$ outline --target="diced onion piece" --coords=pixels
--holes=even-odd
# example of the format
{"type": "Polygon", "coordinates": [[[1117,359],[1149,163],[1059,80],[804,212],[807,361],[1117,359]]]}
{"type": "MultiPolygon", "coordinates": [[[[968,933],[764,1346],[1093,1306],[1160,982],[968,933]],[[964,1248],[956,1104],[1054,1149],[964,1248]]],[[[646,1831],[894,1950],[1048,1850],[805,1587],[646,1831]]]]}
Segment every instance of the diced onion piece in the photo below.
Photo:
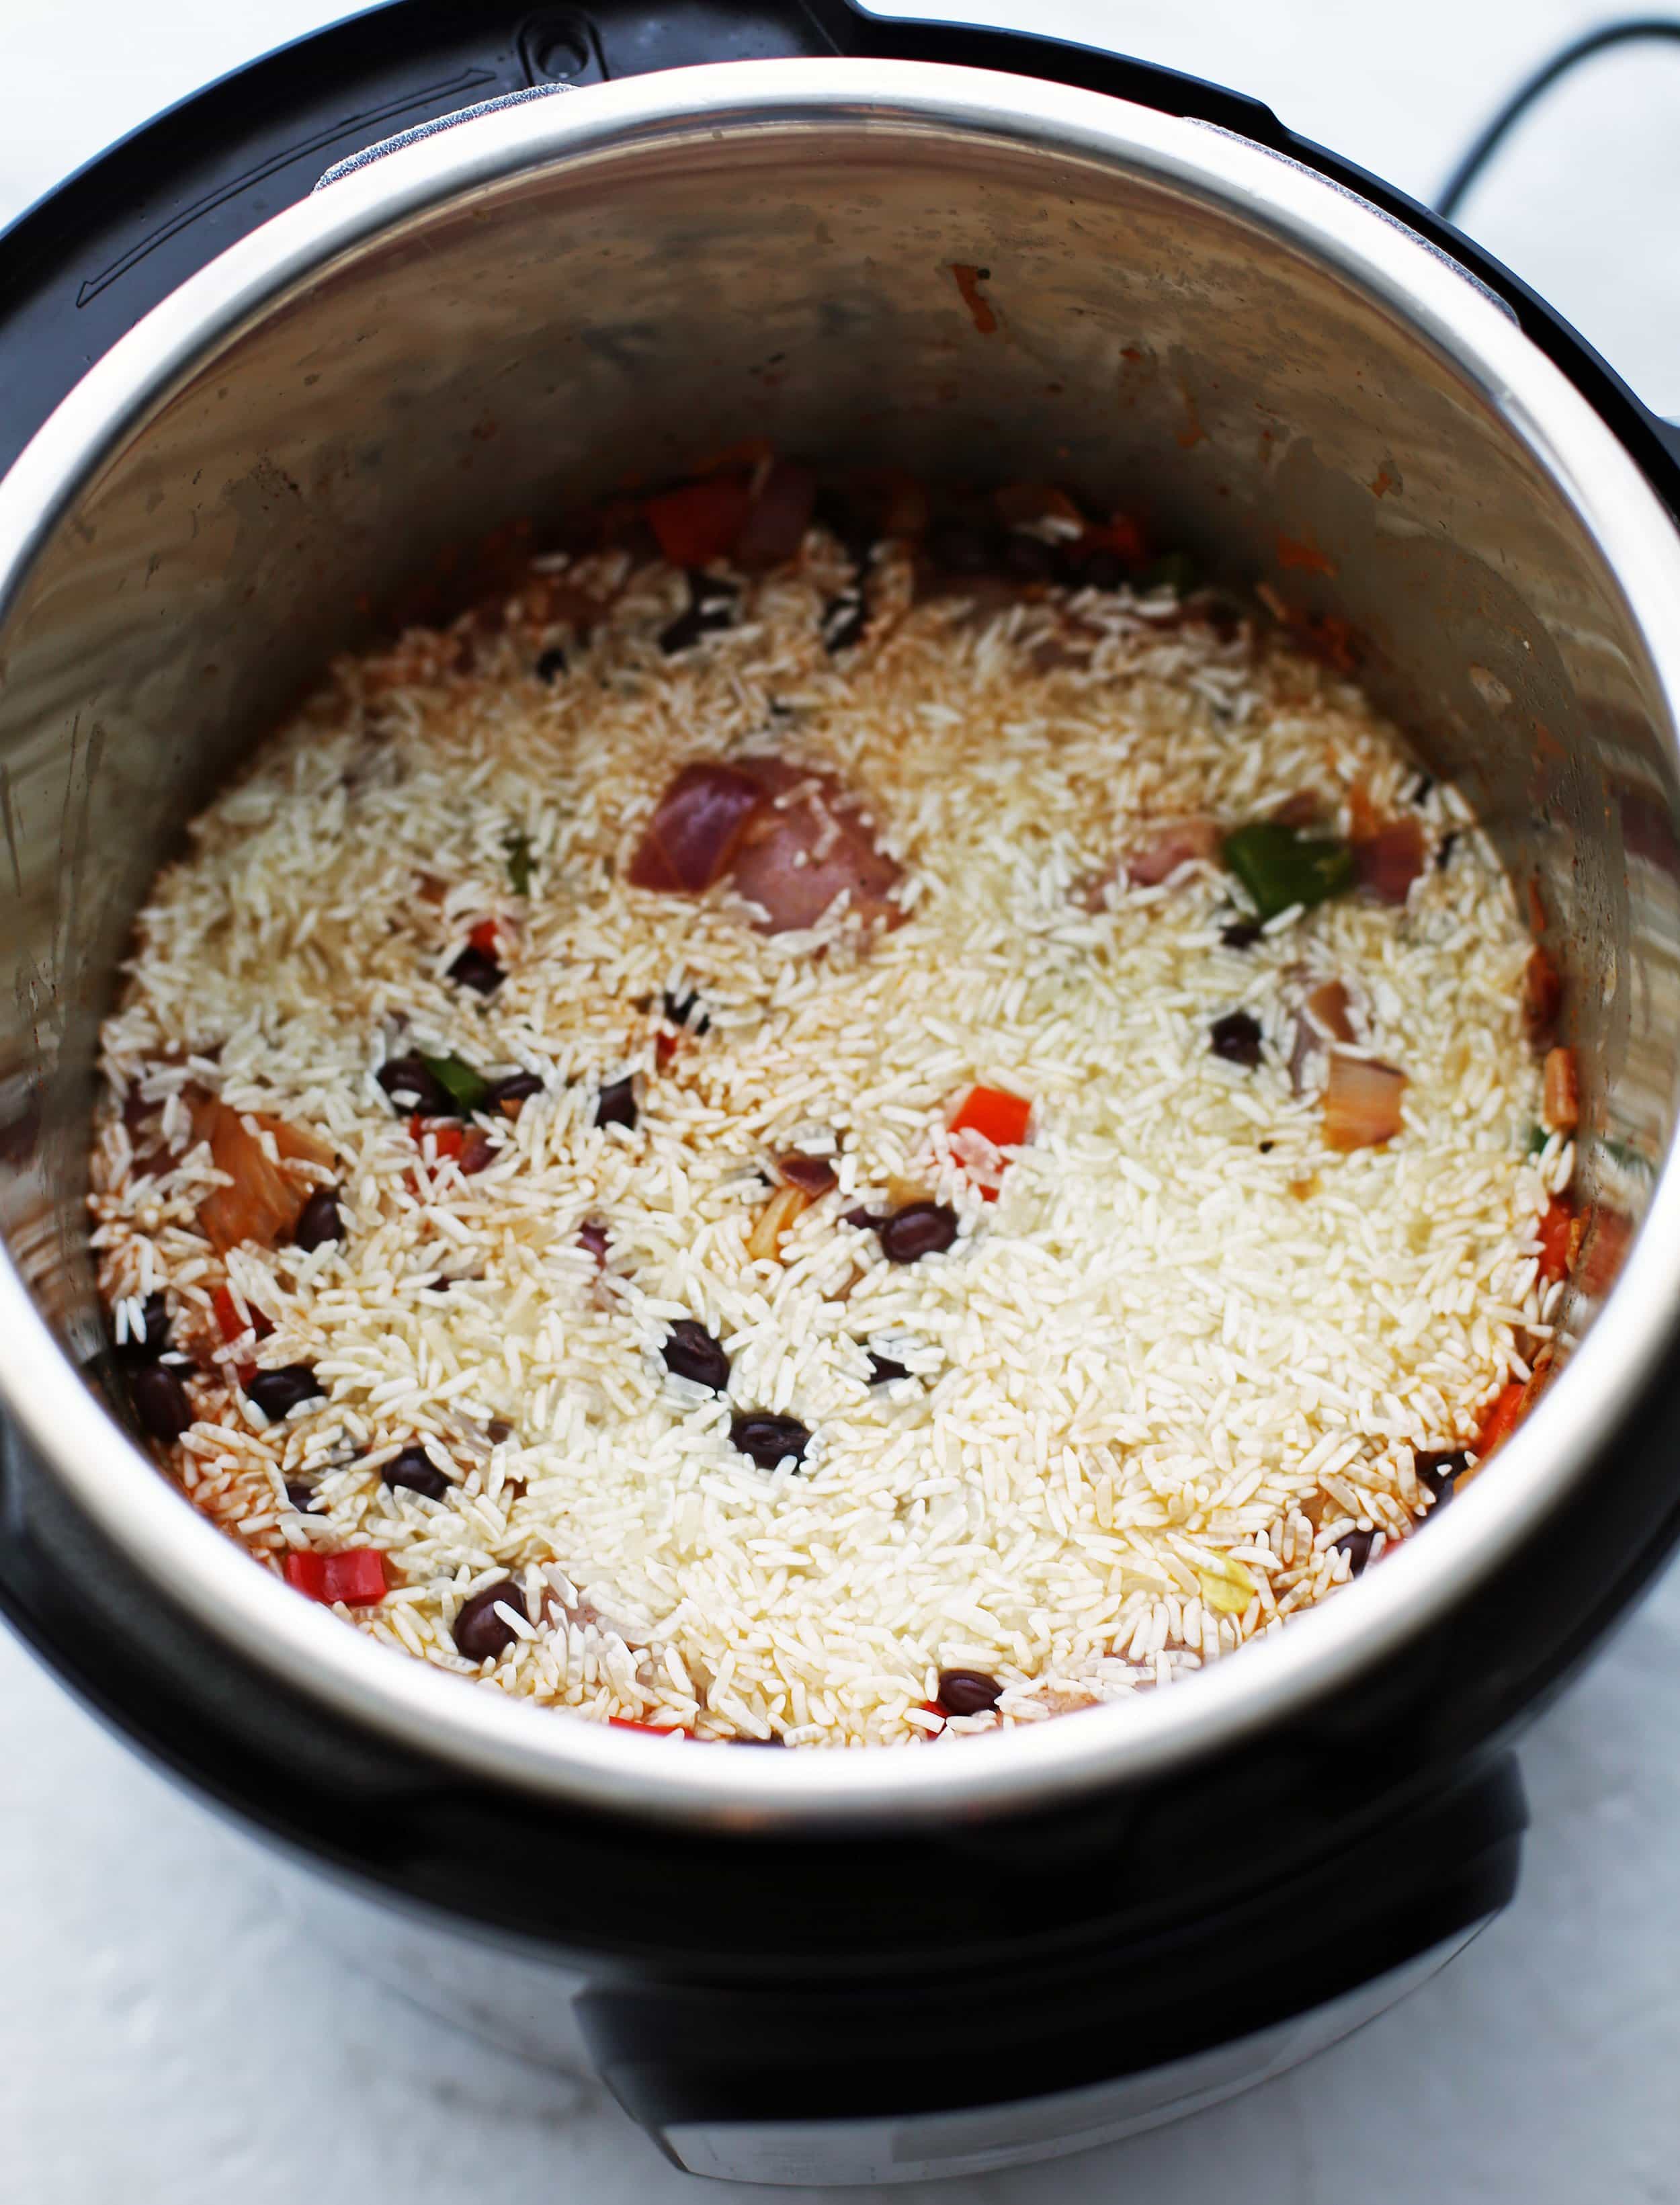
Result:
{"type": "Polygon", "coordinates": [[[1204,1570],[1197,1572],[1202,1595],[1205,1604],[1221,1613],[1238,1614],[1244,1612],[1257,1591],[1256,1581],[1244,1565],[1229,1557],[1223,1557],[1220,1571],[1204,1570]]]}
{"type": "Polygon", "coordinates": [[[1386,1064],[1350,1056],[1339,1051],[1332,1053],[1324,1097],[1325,1139],[1333,1149],[1346,1151],[1385,1142],[1402,1131],[1401,1102],[1407,1075],[1386,1064]]]}
{"type": "Polygon", "coordinates": [[[1130,884],[1144,888],[1161,884],[1188,863],[1212,860],[1219,855],[1221,841],[1220,829],[1212,821],[1202,817],[1162,823],[1140,847],[1128,854],[1124,864],[1130,884]]]}
{"type": "Polygon", "coordinates": [[[810,1206],[812,1197],[798,1185],[785,1185],[775,1192],[757,1215],[747,1239],[747,1254],[754,1260],[775,1260],[779,1257],[781,1239],[804,1209],[810,1206]]]}
{"type": "Polygon", "coordinates": [[[747,769],[769,804],[746,822],[745,833],[730,868],[736,891],[765,912],[763,930],[773,934],[813,926],[843,891],[848,896],[848,912],[868,924],[895,924],[902,915],[889,894],[902,876],[899,865],[879,848],[862,812],[862,799],[830,776],[776,759],[751,760],[747,769]]]}
{"type": "Polygon", "coordinates": [[[688,484],[648,500],[646,515],[663,556],[674,564],[686,568],[702,567],[732,552],[747,519],[751,502],[748,484],[739,477],[729,473],[688,484]]]}
{"type": "Polygon", "coordinates": [[[1543,1116],[1549,1129],[1561,1132],[1572,1132],[1578,1124],[1579,1102],[1576,1054],[1569,1047],[1552,1047],[1545,1059],[1543,1090],[1543,1116]]]}
{"type": "Polygon", "coordinates": [[[1309,787],[1294,792],[1274,807],[1267,816],[1272,822],[1297,830],[1305,830],[1318,825],[1325,817],[1327,808],[1318,791],[1309,787]]]}
{"type": "Polygon", "coordinates": [[[298,1551],[287,1554],[282,1566],[287,1583],[315,1601],[329,1605],[369,1606],[382,1602],[389,1588],[384,1554],[376,1549],[348,1549],[332,1554],[298,1551]]]}
{"type": "Polygon", "coordinates": [[[1371,799],[1364,780],[1356,780],[1350,789],[1348,800],[1351,840],[1356,842],[1369,838],[1378,831],[1382,824],[1381,817],[1371,799]]]}
{"type": "Polygon", "coordinates": [[[733,549],[737,564],[751,571],[767,568],[794,556],[800,549],[811,519],[816,484],[811,471],[794,462],[780,461],[772,465],[746,515],[733,549]]]}
{"type": "MultiPolygon", "coordinates": [[[[208,1144],[215,1169],[228,1174],[230,1184],[215,1188],[198,1207],[198,1223],[219,1254],[246,1242],[272,1249],[290,1235],[311,1191],[269,1156],[258,1134],[248,1130],[240,1115],[214,1097],[205,1097],[193,1108],[193,1137],[208,1144]]],[[[252,1123],[270,1134],[282,1159],[330,1164],[333,1151],[325,1143],[265,1114],[252,1114],[252,1123]]]]}
{"type": "Polygon", "coordinates": [[[920,1182],[899,1174],[889,1176],[887,1187],[887,1198],[889,1209],[894,1211],[916,1204],[931,1202],[935,1198],[929,1188],[920,1182]]]}
{"type": "Polygon", "coordinates": [[[664,791],[632,860],[626,877],[638,889],[700,894],[715,884],[727,869],[750,820],[763,804],[764,793],[757,781],[736,768],[717,762],[700,762],[684,768],[664,791]]]}
{"type": "Polygon", "coordinates": [[[1525,965],[1522,987],[1521,1008],[1524,1035],[1532,1046],[1538,1048],[1549,1046],[1554,1034],[1562,1000],[1562,981],[1553,961],[1545,948],[1537,944],[1531,951],[1525,965]]]}
{"type": "Polygon", "coordinates": [[[1368,835],[1357,835],[1352,847],[1359,883],[1385,905],[1404,905],[1412,884],[1424,872],[1425,843],[1422,823],[1416,817],[1409,816],[1381,824],[1368,835]]]}
{"type": "Polygon", "coordinates": [[[784,1185],[799,1189],[813,1201],[834,1189],[838,1185],[838,1178],[832,1164],[827,1158],[793,1152],[777,1157],[775,1168],[784,1185]]]}
{"type": "Polygon", "coordinates": [[[1539,1221],[1536,1231],[1540,1245],[1539,1273],[1541,1279],[1549,1282],[1563,1278],[1568,1270],[1571,1257],[1575,1221],[1568,1204],[1553,1198],[1539,1221]]]}
{"type": "Polygon", "coordinates": [[[1350,1014],[1349,997],[1345,984],[1338,979],[1321,983],[1307,996],[1304,1007],[1315,1028],[1334,1039],[1351,1043],[1356,1038],[1350,1014]]]}

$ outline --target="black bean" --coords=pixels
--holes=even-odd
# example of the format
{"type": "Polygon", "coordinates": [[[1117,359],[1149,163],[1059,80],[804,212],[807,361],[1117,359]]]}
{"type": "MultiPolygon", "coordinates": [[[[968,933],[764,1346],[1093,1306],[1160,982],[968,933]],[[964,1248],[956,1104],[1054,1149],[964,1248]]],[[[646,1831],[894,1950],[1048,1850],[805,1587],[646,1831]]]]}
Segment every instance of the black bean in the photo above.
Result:
{"type": "Polygon", "coordinates": [[[314,1513],[316,1495],[312,1486],[301,1481],[288,1481],[285,1486],[287,1500],[293,1509],[300,1513],[314,1513]]]}
{"type": "Polygon", "coordinates": [[[293,1244],[309,1252],[343,1238],[343,1222],[337,1188],[329,1186],[317,1189],[306,1202],[293,1231],[293,1244]]]}
{"type": "Polygon", "coordinates": [[[507,976],[494,957],[470,942],[448,967],[448,977],[485,997],[493,994],[507,976]]]}
{"type": "Polygon", "coordinates": [[[552,684],[567,671],[567,657],[563,647],[555,646],[544,651],[537,659],[534,669],[537,678],[544,683],[552,684]]]}
{"type": "Polygon", "coordinates": [[[671,1373],[719,1393],[727,1391],[730,1372],[729,1360],[721,1343],[696,1320],[684,1319],[674,1322],[661,1352],[665,1364],[671,1373]]]}
{"type": "Polygon", "coordinates": [[[1229,924],[1221,928],[1220,939],[1225,946],[1238,951],[1245,951],[1261,938],[1263,930],[1258,921],[1242,919],[1229,924]]]}
{"type": "Polygon", "coordinates": [[[1013,530],[1006,535],[1002,547],[1000,562],[1004,574],[1024,582],[1048,582],[1055,574],[1057,562],[1054,547],[1036,536],[1013,530]]]}
{"type": "Polygon", "coordinates": [[[1443,1506],[1454,1496],[1456,1477],[1468,1467],[1468,1453],[1463,1450],[1419,1452],[1414,1457],[1415,1471],[1419,1480],[1433,1495],[1434,1507],[1443,1506]]]}
{"type": "Polygon", "coordinates": [[[887,1221],[886,1215],[874,1213],[866,1207],[861,1205],[844,1213],[840,1221],[858,1228],[877,1228],[887,1221]]]}
{"type": "Polygon", "coordinates": [[[732,1443],[763,1469],[772,1469],[788,1456],[797,1463],[802,1460],[811,1434],[799,1420],[786,1415],[763,1413],[733,1418],[731,1427],[732,1443]]]}
{"type": "Polygon", "coordinates": [[[418,1056],[410,1055],[388,1061],[377,1073],[377,1081],[400,1110],[430,1116],[449,1117],[460,1114],[454,1098],[418,1056]]]}
{"type": "Polygon", "coordinates": [[[691,647],[704,633],[728,627],[733,621],[736,585],[692,571],[686,576],[690,598],[688,608],[667,626],[659,637],[660,650],[668,655],[691,647]]]}
{"type": "Polygon", "coordinates": [[[466,1658],[476,1661],[497,1658],[519,1636],[509,1623],[496,1612],[498,1603],[521,1615],[528,1615],[524,1595],[512,1579],[504,1578],[484,1589],[463,1604],[454,1622],[453,1637],[458,1649],[466,1658]]]}
{"type": "Polygon", "coordinates": [[[538,1076],[528,1072],[518,1072],[490,1083],[484,1108],[490,1113],[501,1112],[503,1115],[517,1114],[505,1110],[504,1106],[509,1103],[520,1103],[544,1092],[543,1083],[538,1076]]]}
{"type": "Polygon", "coordinates": [[[995,1705],[1004,1689],[999,1681],[986,1673],[964,1669],[947,1669],[939,1672],[937,1697],[940,1707],[947,1715],[965,1716],[982,1713],[995,1705]]]}
{"type": "Polygon", "coordinates": [[[599,1126],[619,1126],[632,1130],[638,1123],[638,1108],[634,1096],[632,1077],[627,1076],[600,1088],[595,1123],[599,1126]]]}
{"type": "Polygon", "coordinates": [[[141,1427],[153,1440],[172,1445],[191,1426],[194,1416],[181,1379],[175,1370],[154,1362],[136,1369],[129,1379],[130,1397],[141,1427]]]}
{"type": "Polygon", "coordinates": [[[879,533],[871,521],[837,490],[825,488],[818,490],[812,517],[839,542],[853,566],[860,571],[868,568],[879,533]]]}
{"type": "Polygon", "coordinates": [[[996,569],[1000,547],[990,532],[966,522],[949,520],[935,524],[926,538],[926,551],[935,568],[947,575],[982,575],[996,569]]]}
{"type": "Polygon", "coordinates": [[[1261,1061],[1261,1028],[1250,1013],[1238,1010],[1214,1021],[1210,1030],[1210,1046],[1213,1053],[1224,1060],[1247,1069],[1257,1068],[1261,1061]]]}
{"type": "Polygon", "coordinates": [[[1276,1145],[1274,1141],[1267,1139],[1260,1141],[1257,1145],[1258,1152],[1262,1155],[1267,1155],[1272,1153],[1276,1145]]]}
{"type": "Polygon", "coordinates": [[[169,1347],[169,1324],[165,1296],[159,1291],[147,1297],[141,1311],[144,1328],[143,1337],[137,1337],[134,1332],[113,1350],[118,1360],[128,1365],[156,1362],[169,1347]]]}
{"type": "MultiPolygon", "coordinates": [[[[698,992],[693,990],[680,999],[671,990],[665,990],[662,996],[663,1007],[668,1019],[679,1027],[686,1027],[698,1002],[698,992]]],[[[692,1030],[697,1036],[703,1035],[710,1030],[709,1016],[703,1012],[692,1030]]]]}
{"type": "Polygon", "coordinates": [[[604,1265],[610,1245],[608,1235],[604,1227],[594,1221],[585,1221],[579,1227],[578,1237],[579,1245],[592,1256],[597,1265],[604,1265]]]}
{"type": "Polygon", "coordinates": [[[1438,848],[1436,858],[1436,869],[1444,871],[1448,865],[1459,836],[1456,829],[1444,835],[1438,848]]]}
{"type": "Polygon", "coordinates": [[[380,1475],[387,1488],[408,1489],[432,1501],[442,1501],[451,1490],[453,1483],[420,1446],[407,1447],[382,1467],[380,1475]]]}
{"type": "Polygon", "coordinates": [[[737,1734],[729,1740],[731,1744],[742,1746],[778,1748],[785,1747],[787,1741],[780,1733],[773,1732],[763,1738],[746,1734],[737,1734]]]}
{"type": "Polygon", "coordinates": [[[906,1366],[893,1358],[881,1356],[870,1349],[867,1352],[871,1370],[869,1384],[873,1386],[891,1382],[908,1376],[910,1373],[906,1366]]]}
{"type": "Polygon", "coordinates": [[[1078,586],[1111,592],[1121,587],[1127,579],[1127,566],[1118,554],[1109,550],[1100,550],[1075,562],[1071,579],[1078,586]]]}
{"type": "Polygon", "coordinates": [[[283,1418],[291,1409],[305,1401],[323,1396],[324,1391],[310,1366],[297,1364],[256,1371],[244,1388],[248,1399],[272,1422],[283,1418]]]}
{"type": "Polygon", "coordinates": [[[1376,1535],[1374,1530],[1355,1530],[1333,1542],[1333,1550],[1349,1557],[1351,1577],[1357,1577],[1362,1573],[1369,1560],[1376,1535]]]}
{"type": "Polygon", "coordinates": [[[856,646],[867,627],[870,609],[866,600],[860,591],[847,591],[829,600],[823,608],[820,624],[825,651],[831,656],[856,646]]]}
{"type": "Polygon", "coordinates": [[[893,1263],[908,1263],[950,1248],[957,1236],[958,1222],[955,1211],[949,1206],[928,1200],[911,1203],[891,1213],[877,1227],[882,1252],[893,1263]]]}

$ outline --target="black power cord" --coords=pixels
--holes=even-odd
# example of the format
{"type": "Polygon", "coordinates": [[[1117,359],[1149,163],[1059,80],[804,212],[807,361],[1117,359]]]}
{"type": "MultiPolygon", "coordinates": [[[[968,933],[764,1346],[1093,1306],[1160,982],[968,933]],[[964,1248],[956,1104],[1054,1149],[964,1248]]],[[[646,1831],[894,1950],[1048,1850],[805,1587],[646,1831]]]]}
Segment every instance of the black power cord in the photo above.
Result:
{"type": "Polygon", "coordinates": [[[1588,33],[1560,51],[1519,86],[1472,144],[1438,197],[1435,209],[1444,218],[1453,219],[1463,199],[1515,125],[1545,92],[1582,62],[1616,45],[1647,39],[1680,40],[1680,19],[1639,18],[1619,21],[1588,33]]]}

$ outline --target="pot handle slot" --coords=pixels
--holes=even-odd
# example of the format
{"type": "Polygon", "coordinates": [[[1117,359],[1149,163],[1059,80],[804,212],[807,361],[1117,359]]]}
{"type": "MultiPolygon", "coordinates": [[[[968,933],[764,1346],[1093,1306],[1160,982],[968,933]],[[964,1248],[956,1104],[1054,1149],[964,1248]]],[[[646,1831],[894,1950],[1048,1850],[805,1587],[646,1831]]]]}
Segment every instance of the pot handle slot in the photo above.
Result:
{"type": "Polygon", "coordinates": [[[863,12],[863,0],[784,0],[788,7],[803,7],[838,52],[1001,69],[1080,86],[1181,116],[1221,125],[1309,169],[1368,202],[1440,253],[1507,308],[1527,336],[1576,383],[1625,443],[1672,512],[1680,519],[1680,425],[1653,413],[1602,358],[1528,285],[1456,226],[1452,217],[1475,178],[1530,104],[1579,62],[1612,45],[1646,37],[1680,39],[1680,22],[1638,18],[1600,27],[1559,52],[1514,93],[1463,158],[1435,207],[1418,201],[1339,155],[1293,132],[1261,102],[1161,66],[1028,33],[978,30],[943,22],[876,17],[863,12]]]}
{"type": "MultiPolygon", "coordinates": [[[[1516,87],[1463,153],[1435,200],[1436,211],[1446,219],[1457,222],[1463,204],[1515,128],[1542,98],[1582,64],[1618,46],[1650,41],[1680,42],[1680,21],[1639,16],[1599,26],[1558,50],[1516,87]]],[[[1680,423],[1659,416],[1640,404],[1651,431],[1675,461],[1680,461],[1680,423]]]]}
{"type": "Polygon", "coordinates": [[[703,0],[683,9],[650,11],[644,0],[592,0],[587,7],[541,10],[519,26],[514,45],[529,83],[524,89],[484,98],[371,142],[327,168],[313,187],[317,192],[403,147],[488,115],[582,85],[723,59],[836,56],[910,59],[1005,71],[1080,86],[1227,128],[1269,143],[1282,134],[1278,120],[1263,104],[1208,81],[1105,50],[1049,37],[936,21],[904,21],[868,15],[853,0],[703,0]]]}

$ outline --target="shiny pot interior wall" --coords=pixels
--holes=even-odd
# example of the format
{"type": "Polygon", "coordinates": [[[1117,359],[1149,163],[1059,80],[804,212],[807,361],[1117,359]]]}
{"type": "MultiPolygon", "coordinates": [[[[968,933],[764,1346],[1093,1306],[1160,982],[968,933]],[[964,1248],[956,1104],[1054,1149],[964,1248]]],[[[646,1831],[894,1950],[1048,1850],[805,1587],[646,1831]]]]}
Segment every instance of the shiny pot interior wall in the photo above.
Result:
{"type": "Polygon", "coordinates": [[[97,1020],[111,1001],[134,907],[192,812],[340,649],[365,638],[405,588],[457,548],[515,520],[543,526],[596,496],[673,475],[744,436],[769,436],[784,452],[982,479],[1053,478],[1143,516],[1156,544],[1190,548],[1233,585],[1267,581],[1297,613],[1349,622],[1377,697],[1401,715],[1429,764],[1463,781],[1526,889],[1531,877],[1564,969],[1588,1120],[1616,1138],[1608,1200],[1637,1209],[1641,1166],[1667,1141],[1680,995],[1671,738],[1653,675],[1596,545],[1511,427],[1423,336],[1273,229],[1182,182],[1048,146],[864,115],[662,135],[527,172],[414,217],[330,266],[231,338],[125,440],[57,526],[0,632],[0,934],[11,969],[0,1043],[3,1207],[13,1251],[62,1334],[85,1356],[100,1338],[86,1256],[84,1163],[97,1020]]]}

